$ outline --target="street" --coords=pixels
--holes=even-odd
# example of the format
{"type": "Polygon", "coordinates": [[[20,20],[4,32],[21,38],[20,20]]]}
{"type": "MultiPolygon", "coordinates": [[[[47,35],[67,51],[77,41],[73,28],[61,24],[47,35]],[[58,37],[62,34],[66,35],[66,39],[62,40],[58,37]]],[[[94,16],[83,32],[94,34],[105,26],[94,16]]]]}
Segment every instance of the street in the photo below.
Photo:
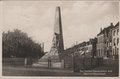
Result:
{"type": "MultiPolygon", "coordinates": [[[[110,76],[108,77],[113,76],[117,76],[117,74],[116,69],[112,69],[113,72],[109,72],[95,73],[93,73],[89,72],[93,70],[86,70],[83,72],[74,72],[71,70],[56,69],[52,69],[42,68],[38,68],[34,67],[36,68],[32,67],[19,67],[15,66],[17,67],[9,66],[3,66],[3,71],[2,75],[5,76],[64,76],[62,77],[66,76],[65,77],[69,76],[73,77],[71,76],[76,76],[80,77],[84,76],[88,77],[86,76],[107,76],[105,77],[110,76]]],[[[103,70],[103,68],[105,69],[105,67],[100,67],[99,68],[95,68],[94,71],[97,70],[103,70]]],[[[109,68],[106,69],[110,71],[110,66],[109,68]]]]}

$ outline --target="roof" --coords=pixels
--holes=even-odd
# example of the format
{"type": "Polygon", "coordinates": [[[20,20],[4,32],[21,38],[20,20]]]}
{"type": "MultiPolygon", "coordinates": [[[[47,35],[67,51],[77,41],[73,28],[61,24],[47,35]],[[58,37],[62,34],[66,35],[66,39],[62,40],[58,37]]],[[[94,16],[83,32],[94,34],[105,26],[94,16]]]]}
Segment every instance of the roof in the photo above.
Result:
{"type": "Polygon", "coordinates": [[[115,27],[119,27],[119,21],[115,26],[115,27]]]}
{"type": "Polygon", "coordinates": [[[111,25],[105,28],[101,31],[100,32],[100,33],[96,35],[98,36],[102,34],[104,34],[105,31],[108,31],[114,27],[112,23],[111,24],[111,25]]]}
{"type": "Polygon", "coordinates": [[[96,35],[98,36],[104,33],[105,28],[101,31],[99,31],[101,32],[96,35]]]}
{"type": "Polygon", "coordinates": [[[119,22],[111,29],[113,30],[119,27],[119,22]]]}

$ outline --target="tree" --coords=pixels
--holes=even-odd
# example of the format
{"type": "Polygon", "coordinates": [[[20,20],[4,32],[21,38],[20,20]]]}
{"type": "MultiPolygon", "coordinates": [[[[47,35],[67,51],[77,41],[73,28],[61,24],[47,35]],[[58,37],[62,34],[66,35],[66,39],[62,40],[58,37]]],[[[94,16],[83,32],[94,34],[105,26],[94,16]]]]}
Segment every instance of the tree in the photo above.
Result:
{"type": "Polygon", "coordinates": [[[29,37],[28,36],[26,33],[24,33],[17,29],[16,29],[12,32],[8,31],[7,33],[3,32],[2,35],[2,48],[3,52],[1,53],[3,53],[3,57],[8,57],[12,56],[19,57],[35,57],[33,58],[38,57],[39,57],[39,58],[43,56],[44,54],[45,53],[41,52],[41,45],[37,43],[36,43],[29,37]]]}

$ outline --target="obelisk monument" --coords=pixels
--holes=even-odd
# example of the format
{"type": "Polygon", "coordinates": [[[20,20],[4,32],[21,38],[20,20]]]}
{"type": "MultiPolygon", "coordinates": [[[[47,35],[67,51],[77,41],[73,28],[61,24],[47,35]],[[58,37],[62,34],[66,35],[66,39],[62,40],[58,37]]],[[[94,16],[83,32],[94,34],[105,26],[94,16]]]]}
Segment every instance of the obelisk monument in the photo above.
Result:
{"type": "Polygon", "coordinates": [[[62,27],[61,15],[61,11],[59,5],[57,8],[56,6],[55,20],[54,28],[54,32],[53,37],[52,44],[50,52],[49,52],[42,57],[41,59],[46,59],[57,60],[61,60],[62,54],[64,50],[63,36],[62,27]]]}

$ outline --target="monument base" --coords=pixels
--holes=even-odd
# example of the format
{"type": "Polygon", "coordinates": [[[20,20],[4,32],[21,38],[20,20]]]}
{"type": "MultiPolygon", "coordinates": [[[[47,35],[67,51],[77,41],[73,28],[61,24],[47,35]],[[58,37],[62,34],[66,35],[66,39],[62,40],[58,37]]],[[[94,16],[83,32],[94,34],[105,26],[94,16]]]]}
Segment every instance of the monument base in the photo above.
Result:
{"type": "Polygon", "coordinates": [[[38,67],[47,68],[60,68],[60,69],[64,68],[64,61],[60,62],[62,61],[54,60],[42,60],[40,59],[39,61],[33,64],[34,67],[38,67]]]}

